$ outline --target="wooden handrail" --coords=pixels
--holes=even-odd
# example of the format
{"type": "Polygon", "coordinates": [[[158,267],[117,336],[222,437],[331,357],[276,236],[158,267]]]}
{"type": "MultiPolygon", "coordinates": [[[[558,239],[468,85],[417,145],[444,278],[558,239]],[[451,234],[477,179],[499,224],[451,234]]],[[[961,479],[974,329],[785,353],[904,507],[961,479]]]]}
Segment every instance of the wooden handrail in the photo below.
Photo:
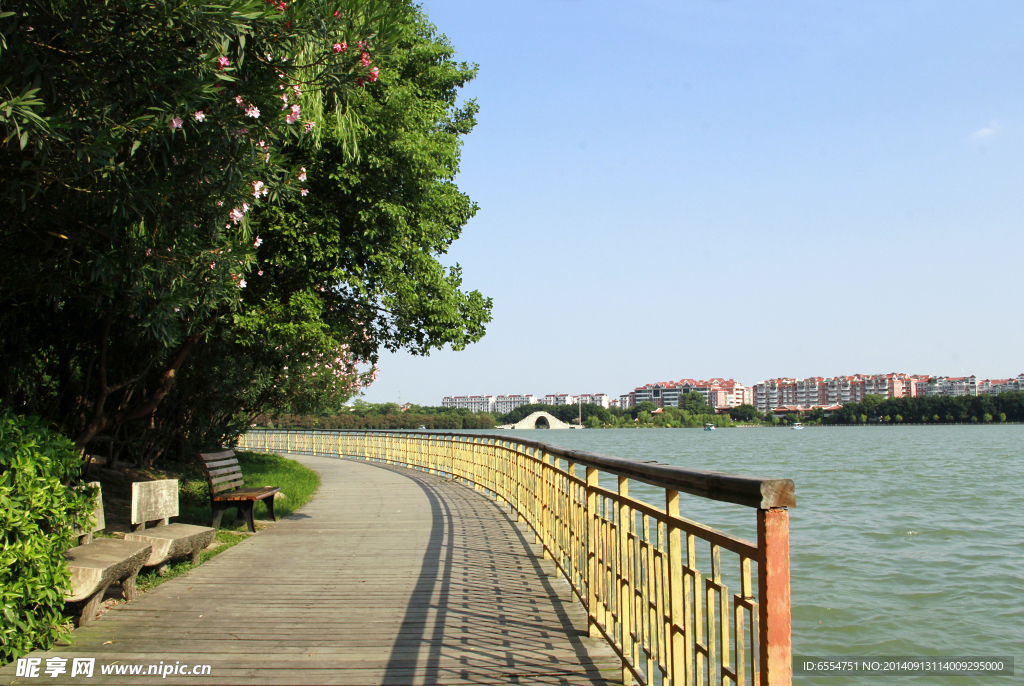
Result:
{"type": "Polygon", "coordinates": [[[788,509],[796,504],[794,481],[694,470],[567,449],[519,437],[475,433],[377,430],[293,431],[255,430],[241,436],[238,446],[247,449],[349,457],[400,465],[461,480],[508,506],[532,531],[546,558],[552,559],[588,612],[591,636],[604,637],[621,657],[624,683],[691,685],[714,683],[789,686],[792,682],[788,509]],[[747,542],[680,516],[679,493],[756,508],[757,543],[747,542]],[[636,480],[664,489],[664,508],[629,495],[629,480],[636,480]],[[722,551],[738,556],[739,589],[730,595],[722,551]],[[617,477],[616,489],[602,488],[597,481],[601,472],[617,477]],[[710,569],[698,563],[698,541],[710,551],[710,569]]]}

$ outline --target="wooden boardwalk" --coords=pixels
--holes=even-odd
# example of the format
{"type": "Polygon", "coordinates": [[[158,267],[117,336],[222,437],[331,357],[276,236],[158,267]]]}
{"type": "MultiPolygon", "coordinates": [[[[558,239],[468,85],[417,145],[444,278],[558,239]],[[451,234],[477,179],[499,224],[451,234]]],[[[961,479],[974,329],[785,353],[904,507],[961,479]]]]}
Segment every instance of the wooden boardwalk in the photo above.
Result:
{"type": "Polygon", "coordinates": [[[320,493],[304,508],[189,573],[107,613],[93,624],[73,632],[74,646],[33,653],[31,657],[52,657],[96,657],[94,677],[16,678],[14,664],[0,670],[0,683],[94,683],[311,684],[621,684],[620,662],[603,640],[588,638],[585,611],[573,601],[567,582],[555,575],[553,563],[540,559],[539,548],[508,511],[472,488],[418,471],[358,461],[292,455],[322,475],[320,493]],[[116,661],[127,665],[174,664],[210,664],[209,677],[103,676],[100,668],[116,661]]]}

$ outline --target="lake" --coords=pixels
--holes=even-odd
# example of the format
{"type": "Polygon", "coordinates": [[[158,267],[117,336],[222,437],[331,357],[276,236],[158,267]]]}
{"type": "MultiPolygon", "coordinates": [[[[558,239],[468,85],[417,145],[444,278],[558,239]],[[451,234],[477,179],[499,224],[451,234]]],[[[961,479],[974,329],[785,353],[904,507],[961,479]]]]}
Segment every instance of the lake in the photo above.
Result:
{"type": "MultiPolygon", "coordinates": [[[[954,677],[950,676],[836,677],[795,676],[795,683],[808,684],[926,683],[961,684],[1019,683],[1024,653],[1024,425],[980,426],[809,427],[802,431],[775,428],[727,429],[710,432],[692,429],[480,431],[496,435],[509,435],[613,456],[649,460],[695,469],[794,479],[798,506],[791,510],[791,571],[794,656],[1015,656],[1017,676],[954,677]]],[[[684,496],[683,515],[750,540],[757,540],[753,510],[684,496]]],[[[629,493],[663,507],[663,492],[637,483],[629,493]]]]}

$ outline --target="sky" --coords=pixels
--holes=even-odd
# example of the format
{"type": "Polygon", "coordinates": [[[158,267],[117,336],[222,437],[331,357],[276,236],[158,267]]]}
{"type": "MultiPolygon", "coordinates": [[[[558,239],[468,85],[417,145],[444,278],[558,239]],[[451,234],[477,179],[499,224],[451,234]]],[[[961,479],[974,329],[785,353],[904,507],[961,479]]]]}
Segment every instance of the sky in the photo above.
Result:
{"type": "Polygon", "coordinates": [[[899,372],[1001,379],[1024,372],[1020,277],[1024,260],[1024,4],[1018,0],[923,1],[571,0],[425,0],[424,10],[456,49],[456,59],[480,65],[479,76],[462,93],[480,104],[477,128],[465,139],[458,184],[481,208],[441,261],[463,267],[464,287],[494,298],[493,319],[483,340],[462,351],[441,350],[426,357],[383,353],[379,380],[364,393],[364,401],[439,405],[445,395],[625,393],[645,383],[690,378],[731,377],[749,386],[768,378],[899,372]]]}

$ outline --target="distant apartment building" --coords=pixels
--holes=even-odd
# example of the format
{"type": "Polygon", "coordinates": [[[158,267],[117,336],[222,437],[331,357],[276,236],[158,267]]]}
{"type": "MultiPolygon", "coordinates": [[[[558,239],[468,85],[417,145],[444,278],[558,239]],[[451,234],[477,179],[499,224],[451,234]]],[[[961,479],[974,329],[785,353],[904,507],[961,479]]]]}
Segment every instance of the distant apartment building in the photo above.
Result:
{"type": "Polygon", "coordinates": [[[489,412],[493,411],[495,398],[491,396],[445,396],[442,401],[442,407],[454,409],[466,409],[475,412],[489,412]]]}
{"type": "Polygon", "coordinates": [[[784,378],[770,379],[754,385],[754,405],[762,412],[774,411],[784,406],[797,406],[809,408],[824,407],[860,402],[868,395],[880,395],[886,398],[929,396],[954,396],[988,394],[1024,389],[1024,373],[1014,379],[979,380],[975,377],[933,377],[900,373],[839,376],[830,378],[812,377],[804,379],[784,378]]]}
{"type": "Polygon", "coordinates": [[[679,406],[681,398],[691,392],[698,392],[703,396],[708,405],[718,410],[731,408],[745,403],[750,404],[753,400],[753,393],[751,389],[731,379],[714,378],[707,380],[683,379],[677,381],[671,381],[648,384],[638,387],[628,394],[620,395],[620,405],[624,410],[643,402],[650,402],[661,408],[679,406]]]}
{"type": "Polygon", "coordinates": [[[919,390],[918,395],[937,396],[964,396],[997,395],[1004,392],[1024,390],[1024,373],[1015,378],[997,379],[978,379],[974,376],[954,377],[932,377],[922,380],[919,384],[919,390]]]}
{"type": "Polygon", "coordinates": [[[579,402],[586,404],[592,404],[607,408],[611,406],[612,402],[607,394],[602,393],[576,395],[566,394],[549,394],[541,397],[531,394],[501,395],[496,396],[445,396],[442,401],[442,407],[457,409],[466,409],[476,412],[491,412],[499,414],[506,414],[523,405],[543,404],[552,405],[573,405],[579,402]]]}
{"type": "Polygon", "coordinates": [[[561,405],[573,405],[577,403],[577,399],[576,396],[565,394],[547,394],[541,399],[541,403],[554,406],[561,405]]]}
{"type": "Polygon", "coordinates": [[[519,394],[517,395],[499,395],[495,399],[493,412],[500,414],[506,414],[523,405],[539,404],[539,398],[531,394],[519,394]]]}

